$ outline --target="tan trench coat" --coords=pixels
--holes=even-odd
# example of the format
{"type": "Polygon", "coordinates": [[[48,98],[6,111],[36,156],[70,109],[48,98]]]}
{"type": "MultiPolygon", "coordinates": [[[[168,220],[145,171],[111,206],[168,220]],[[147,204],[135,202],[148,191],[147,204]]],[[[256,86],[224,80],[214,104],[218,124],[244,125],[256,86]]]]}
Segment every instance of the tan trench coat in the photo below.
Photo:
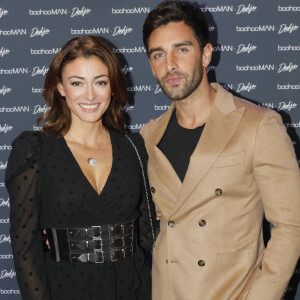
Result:
{"type": "Polygon", "coordinates": [[[159,118],[151,121],[143,127],[142,132],[149,156],[148,171],[151,189],[157,212],[161,220],[160,231],[154,247],[153,260],[153,300],[233,300],[237,299],[258,300],[279,300],[283,293],[293,272],[300,253],[300,175],[292,144],[279,115],[271,110],[256,106],[247,101],[234,97],[217,84],[212,84],[217,93],[212,110],[200,140],[190,159],[190,163],[183,184],[180,180],[167,159],[157,146],[163,135],[172,114],[173,106],[159,118]],[[262,234],[262,221],[264,213],[268,221],[274,225],[271,238],[265,250],[262,234]]]}

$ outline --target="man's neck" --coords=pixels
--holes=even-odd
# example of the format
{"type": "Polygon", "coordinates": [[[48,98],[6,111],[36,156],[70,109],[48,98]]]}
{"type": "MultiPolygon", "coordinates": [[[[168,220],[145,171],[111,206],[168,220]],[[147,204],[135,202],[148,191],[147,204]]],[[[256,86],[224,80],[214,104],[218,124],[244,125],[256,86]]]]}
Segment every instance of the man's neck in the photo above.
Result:
{"type": "Polygon", "coordinates": [[[206,122],[210,114],[212,106],[216,93],[216,91],[210,86],[208,82],[207,83],[202,82],[200,86],[197,89],[192,95],[185,99],[181,100],[175,102],[177,120],[180,126],[189,129],[193,129],[202,125],[206,122]]]}

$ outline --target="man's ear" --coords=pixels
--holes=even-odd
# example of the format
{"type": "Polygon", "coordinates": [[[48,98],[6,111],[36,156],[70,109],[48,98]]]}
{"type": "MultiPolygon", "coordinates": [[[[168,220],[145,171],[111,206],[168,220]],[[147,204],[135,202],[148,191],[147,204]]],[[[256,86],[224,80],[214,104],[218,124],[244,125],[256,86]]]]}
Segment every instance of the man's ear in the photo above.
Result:
{"type": "Polygon", "coordinates": [[[57,84],[57,88],[62,97],[65,97],[65,93],[64,88],[61,82],[58,82],[57,84]]]}
{"type": "Polygon", "coordinates": [[[212,56],[213,48],[211,44],[209,42],[204,48],[202,52],[202,63],[203,67],[205,67],[206,68],[210,63],[212,56]]]}

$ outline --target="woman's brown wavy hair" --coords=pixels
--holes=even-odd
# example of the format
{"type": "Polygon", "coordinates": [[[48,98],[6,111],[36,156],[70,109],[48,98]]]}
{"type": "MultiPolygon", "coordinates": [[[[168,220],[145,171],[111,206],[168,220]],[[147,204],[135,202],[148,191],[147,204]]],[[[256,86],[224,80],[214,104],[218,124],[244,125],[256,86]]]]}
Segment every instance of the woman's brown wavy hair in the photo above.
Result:
{"type": "Polygon", "coordinates": [[[86,36],[73,39],[67,42],[55,57],[50,66],[45,79],[43,97],[51,109],[37,119],[38,127],[43,120],[42,130],[47,133],[57,135],[66,134],[70,128],[71,124],[71,114],[64,98],[60,94],[57,88],[58,83],[62,81],[62,71],[65,65],[79,57],[89,58],[91,56],[97,56],[107,66],[110,82],[112,94],[110,105],[102,118],[102,122],[105,127],[114,129],[120,132],[124,132],[125,120],[123,110],[127,100],[127,95],[125,79],[121,67],[120,63],[109,44],[104,40],[98,37],[90,36],[86,36]]]}

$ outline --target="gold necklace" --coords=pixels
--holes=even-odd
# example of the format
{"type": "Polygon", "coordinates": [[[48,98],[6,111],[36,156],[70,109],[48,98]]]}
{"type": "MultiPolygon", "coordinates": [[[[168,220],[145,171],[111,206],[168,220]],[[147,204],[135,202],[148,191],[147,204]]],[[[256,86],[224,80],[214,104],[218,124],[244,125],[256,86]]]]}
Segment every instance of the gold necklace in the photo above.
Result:
{"type": "MultiPolygon", "coordinates": [[[[89,155],[89,152],[88,155],[87,162],[93,167],[95,167],[97,164],[97,160],[93,157],[96,153],[98,149],[97,147],[95,151],[93,154],[94,155],[89,155]]],[[[69,134],[76,143],[82,148],[82,144],[76,139],[74,137],[70,132],[68,132],[69,134]]],[[[105,146],[106,144],[106,132],[105,134],[105,146]]]]}

